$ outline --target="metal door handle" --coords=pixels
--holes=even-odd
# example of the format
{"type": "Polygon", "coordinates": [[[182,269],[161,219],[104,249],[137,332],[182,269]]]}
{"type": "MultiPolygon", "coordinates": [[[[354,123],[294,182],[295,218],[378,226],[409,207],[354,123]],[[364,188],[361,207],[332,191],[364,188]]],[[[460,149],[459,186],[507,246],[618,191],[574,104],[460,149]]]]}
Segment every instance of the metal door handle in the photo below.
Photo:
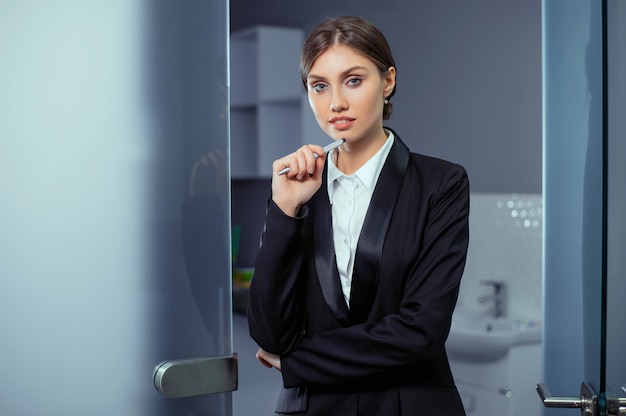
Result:
{"type": "Polygon", "coordinates": [[[545,384],[541,383],[536,386],[536,389],[545,407],[558,408],[581,408],[583,403],[582,398],[578,397],[564,397],[552,396],[545,384]]]}
{"type": "Polygon", "coordinates": [[[545,384],[541,383],[536,386],[536,389],[545,407],[556,408],[577,408],[581,409],[581,415],[586,416],[595,416],[596,412],[595,413],[597,398],[593,389],[588,383],[581,383],[581,393],[580,397],[564,397],[552,396],[545,384]]]}
{"type": "Polygon", "coordinates": [[[154,373],[154,385],[163,396],[170,398],[180,398],[226,392],[236,390],[238,386],[237,361],[237,353],[227,357],[215,357],[170,361],[159,364],[154,373]]]}
{"type": "MultiPolygon", "coordinates": [[[[580,408],[583,416],[597,416],[597,404],[598,400],[594,390],[587,382],[581,384],[581,397],[558,397],[552,396],[546,386],[542,383],[537,385],[536,389],[545,407],[558,408],[580,408]]],[[[606,393],[606,411],[608,416],[626,416],[626,398],[619,397],[608,390],[606,393]]],[[[626,384],[621,389],[626,392],[626,384]]]]}

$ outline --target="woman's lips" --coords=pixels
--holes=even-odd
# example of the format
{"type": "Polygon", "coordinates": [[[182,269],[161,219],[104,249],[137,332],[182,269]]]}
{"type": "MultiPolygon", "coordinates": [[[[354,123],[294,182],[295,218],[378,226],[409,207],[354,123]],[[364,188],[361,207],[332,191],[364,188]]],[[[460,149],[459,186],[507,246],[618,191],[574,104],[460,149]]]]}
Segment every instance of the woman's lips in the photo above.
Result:
{"type": "Polygon", "coordinates": [[[335,117],[330,120],[330,123],[335,129],[339,130],[343,130],[347,129],[354,123],[355,119],[347,117],[335,117]]]}

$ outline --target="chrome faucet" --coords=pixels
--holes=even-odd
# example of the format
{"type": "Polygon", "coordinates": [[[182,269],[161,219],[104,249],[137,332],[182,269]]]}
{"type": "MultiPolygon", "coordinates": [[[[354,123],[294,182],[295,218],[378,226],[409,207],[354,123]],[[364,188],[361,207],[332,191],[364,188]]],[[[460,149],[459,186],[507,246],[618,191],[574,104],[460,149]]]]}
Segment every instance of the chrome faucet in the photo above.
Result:
{"type": "Polygon", "coordinates": [[[503,318],[506,314],[506,296],[505,283],[500,281],[484,280],[479,283],[485,285],[493,286],[493,293],[488,295],[478,297],[477,301],[480,304],[485,304],[489,302],[493,302],[492,314],[494,318],[503,318]]]}

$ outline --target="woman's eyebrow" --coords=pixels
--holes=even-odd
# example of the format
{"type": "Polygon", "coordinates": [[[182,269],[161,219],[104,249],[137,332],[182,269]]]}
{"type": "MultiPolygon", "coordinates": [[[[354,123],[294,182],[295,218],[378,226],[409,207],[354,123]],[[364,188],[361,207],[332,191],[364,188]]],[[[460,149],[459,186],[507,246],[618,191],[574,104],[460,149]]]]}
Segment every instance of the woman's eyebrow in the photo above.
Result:
{"type": "MultiPolygon", "coordinates": [[[[349,68],[344,71],[340,74],[340,78],[342,78],[353,72],[357,70],[366,70],[368,69],[364,66],[357,65],[349,68]]],[[[309,74],[307,77],[307,81],[316,80],[325,80],[326,78],[320,75],[313,74],[309,74]]]]}

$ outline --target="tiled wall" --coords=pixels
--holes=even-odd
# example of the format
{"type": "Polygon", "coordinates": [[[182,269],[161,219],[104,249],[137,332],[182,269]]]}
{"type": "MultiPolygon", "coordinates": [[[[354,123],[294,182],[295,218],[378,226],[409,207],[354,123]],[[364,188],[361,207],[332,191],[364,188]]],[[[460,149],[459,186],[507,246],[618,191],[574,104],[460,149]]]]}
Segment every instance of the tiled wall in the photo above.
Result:
{"type": "Polygon", "coordinates": [[[467,263],[462,281],[457,310],[471,311],[480,314],[489,312],[490,304],[480,304],[477,298],[494,292],[492,287],[481,284],[481,280],[492,280],[505,282],[506,288],[506,313],[508,318],[540,322],[542,314],[542,224],[543,210],[541,194],[500,194],[472,193],[470,205],[470,240],[467,263]]]}

